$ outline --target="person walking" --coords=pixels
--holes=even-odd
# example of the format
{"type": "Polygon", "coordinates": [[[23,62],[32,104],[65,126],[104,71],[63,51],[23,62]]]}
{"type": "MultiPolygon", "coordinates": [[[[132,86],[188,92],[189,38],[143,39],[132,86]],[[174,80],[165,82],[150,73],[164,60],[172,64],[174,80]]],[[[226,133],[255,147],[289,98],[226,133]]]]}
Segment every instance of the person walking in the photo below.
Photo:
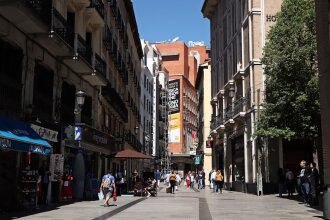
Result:
{"type": "Polygon", "coordinates": [[[223,182],[223,176],[220,170],[217,170],[215,176],[216,189],[216,193],[219,194],[219,189],[221,194],[222,194],[223,182]]]}
{"type": "Polygon", "coordinates": [[[176,179],[176,175],[175,174],[173,170],[169,178],[171,189],[171,193],[174,194],[175,192],[176,179]]]}
{"type": "Polygon", "coordinates": [[[190,170],[186,175],[185,179],[186,183],[187,190],[189,187],[190,189],[190,182],[191,184],[190,177],[190,170]]]}
{"type": "Polygon", "coordinates": [[[194,188],[195,178],[195,172],[193,171],[190,176],[190,188],[193,189],[194,188]]]}
{"type": "Polygon", "coordinates": [[[306,161],[304,160],[303,159],[300,163],[301,170],[300,173],[299,177],[300,181],[302,196],[303,194],[304,203],[309,204],[310,184],[309,176],[311,175],[311,171],[310,167],[306,165],[306,161]]]}
{"type": "Polygon", "coordinates": [[[111,172],[112,171],[108,171],[108,173],[103,176],[101,185],[101,189],[103,193],[105,200],[103,205],[105,206],[103,207],[108,207],[109,205],[109,199],[110,199],[113,192],[116,192],[115,179],[111,172]]]}
{"type": "Polygon", "coordinates": [[[293,172],[289,169],[286,169],[285,177],[286,179],[286,184],[288,192],[288,196],[290,197],[293,196],[294,190],[294,176],[293,172]]]}
{"type": "Polygon", "coordinates": [[[161,174],[158,169],[154,174],[154,179],[155,179],[157,183],[157,187],[159,187],[160,182],[161,178],[161,174]]]}
{"type": "Polygon", "coordinates": [[[178,186],[180,186],[181,182],[181,178],[179,174],[180,173],[176,173],[176,186],[175,187],[177,192],[178,190],[178,186]]]}
{"type": "Polygon", "coordinates": [[[211,174],[211,179],[210,177],[211,181],[211,190],[213,187],[213,192],[216,192],[217,190],[217,186],[215,178],[216,174],[216,170],[214,168],[213,171],[211,174]]]}

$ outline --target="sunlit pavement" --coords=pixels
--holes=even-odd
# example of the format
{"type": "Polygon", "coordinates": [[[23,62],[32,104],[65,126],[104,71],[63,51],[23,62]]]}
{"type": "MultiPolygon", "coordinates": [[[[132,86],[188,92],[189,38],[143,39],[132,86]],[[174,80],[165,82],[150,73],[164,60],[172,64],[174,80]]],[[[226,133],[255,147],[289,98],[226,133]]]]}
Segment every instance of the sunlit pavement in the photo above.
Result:
{"type": "MultiPolygon", "coordinates": [[[[138,219],[187,219],[191,220],[196,219],[230,219],[234,220],[253,219],[265,219],[269,220],[274,219],[286,219],[290,220],[299,219],[322,219],[322,212],[318,210],[306,206],[297,201],[284,198],[280,198],[275,195],[267,195],[259,197],[253,195],[229,191],[225,191],[221,194],[212,193],[210,189],[198,190],[187,189],[183,186],[179,187],[179,191],[174,194],[169,194],[165,193],[165,187],[162,188],[156,197],[118,197],[117,202],[110,202],[114,206],[107,207],[103,207],[101,201],[89,201],[79,202],[67,205],[63,205],[53,209],[34,214],[26,214],[22,217],[22,213],[15,217],[21,219],[50,219],[54,220],[67,219],[91,219],[95,220],[112,219],[125,219],[129,220],[138,219]]],[[[0,219],[14,219],[14,214],[10,217],[0,216],[0,219]]]]}

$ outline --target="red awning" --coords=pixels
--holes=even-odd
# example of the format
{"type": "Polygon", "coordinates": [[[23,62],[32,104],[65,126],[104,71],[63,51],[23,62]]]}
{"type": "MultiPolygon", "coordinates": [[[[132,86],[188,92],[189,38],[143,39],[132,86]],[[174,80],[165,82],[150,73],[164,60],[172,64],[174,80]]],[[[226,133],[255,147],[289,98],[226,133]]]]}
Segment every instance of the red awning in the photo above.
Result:
{"type": "Polygon", "coordinates": [[[120,151],[116,153],[114,157],[117,158],[127,158],[144,159],[151,159],[154,157],[149,156],[134,150],[129,149],[125,149],[127,150],[120,151]]]}

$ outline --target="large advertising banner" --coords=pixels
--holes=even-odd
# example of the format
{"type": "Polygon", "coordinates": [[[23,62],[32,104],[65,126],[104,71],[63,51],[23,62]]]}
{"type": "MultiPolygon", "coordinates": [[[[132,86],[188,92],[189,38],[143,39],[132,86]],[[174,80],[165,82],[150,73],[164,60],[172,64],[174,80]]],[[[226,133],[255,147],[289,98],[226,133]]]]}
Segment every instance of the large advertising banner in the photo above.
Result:
{"type": "Polygon", "coordinates": [[[168,88],[169,102],[168,104],[169,108],[169,112],[170,114],[174,114],[180,112],[180,80],[178,79],[170,81],[169,82],[168,88]]]}
{"type": "Polygon", "coordinates": [[[180,113],[175,113],[177,114],[172,114],[168,116],[169,118],[169,127],[168,136],[169,143],[179,143],[180,141],[180,128],[181,122],[180,124],[181,119],[180,117],[180,113]]]}

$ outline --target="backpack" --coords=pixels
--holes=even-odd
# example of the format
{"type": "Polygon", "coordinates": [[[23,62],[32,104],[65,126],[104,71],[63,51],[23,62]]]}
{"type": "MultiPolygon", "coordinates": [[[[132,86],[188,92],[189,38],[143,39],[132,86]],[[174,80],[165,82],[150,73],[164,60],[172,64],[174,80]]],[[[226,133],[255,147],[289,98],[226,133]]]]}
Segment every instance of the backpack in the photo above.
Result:
{"type": "Polygon", "coordinates": [[[103,183],[103,187],[106,188],[110,188],[111,186],[110,174],[109,176],[108,174],[103,183]]]}
{"type": "Polygon", "coordinates": [[[176,180],[176,176],[175,175],[171,175],[170,177],[170,181],[175,181],[176,180]]]}
{"type": "Polygon", "coordinates": [[[215,180],[218,181],[222,181],[223,180],[223,176],[221,174],[217,174],[215,177],[215,180]]]}

